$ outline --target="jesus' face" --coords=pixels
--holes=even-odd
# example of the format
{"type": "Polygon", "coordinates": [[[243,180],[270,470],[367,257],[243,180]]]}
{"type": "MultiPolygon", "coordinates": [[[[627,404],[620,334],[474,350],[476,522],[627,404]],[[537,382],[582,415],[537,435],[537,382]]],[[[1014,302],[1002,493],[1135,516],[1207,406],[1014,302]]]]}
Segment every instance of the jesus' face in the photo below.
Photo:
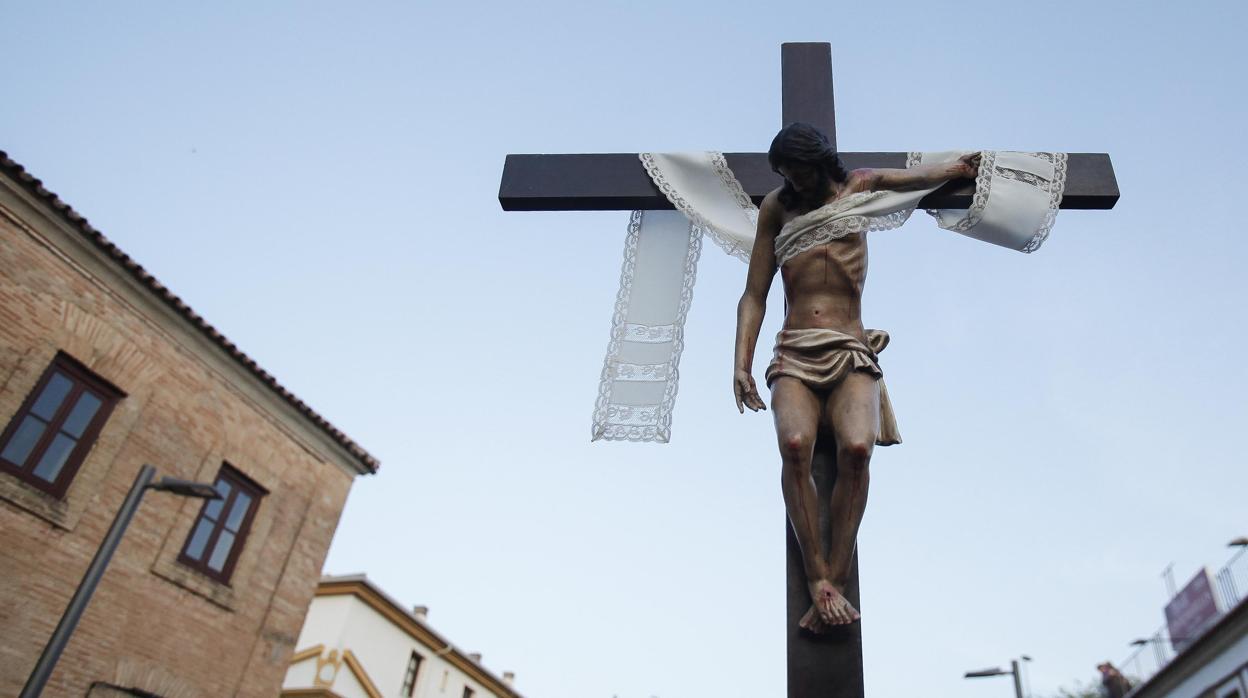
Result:
{"type": "Polygon", "coordinates": [[[799,162],[795,163],[783,163],[776,168],[798,195],[810,205],[819,205],[827,194],[830,184],[830,178],[823,168],[811,164],[799,162]]]}

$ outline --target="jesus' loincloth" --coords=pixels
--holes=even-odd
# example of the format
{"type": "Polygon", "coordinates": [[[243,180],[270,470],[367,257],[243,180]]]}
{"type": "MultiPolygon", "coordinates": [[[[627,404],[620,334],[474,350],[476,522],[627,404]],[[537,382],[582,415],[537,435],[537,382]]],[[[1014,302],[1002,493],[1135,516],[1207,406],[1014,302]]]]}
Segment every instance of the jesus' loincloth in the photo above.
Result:
{"type": "Polygon", "coordinates": [[[880,330],[867,330],[865,344],[853,336],[832,329],[809,328],[783,330],[778,333],[773,359],[766,371],[765,378],[769,388],[781,375],[797,378],[813,390],[821,391],[830,388],[852,371],[861,371],[876,378],[879,386],[879,429],[876,445],[885,446],[902,443],[876,354],[884,349],[889,339],[888,333],[880,330]]]}

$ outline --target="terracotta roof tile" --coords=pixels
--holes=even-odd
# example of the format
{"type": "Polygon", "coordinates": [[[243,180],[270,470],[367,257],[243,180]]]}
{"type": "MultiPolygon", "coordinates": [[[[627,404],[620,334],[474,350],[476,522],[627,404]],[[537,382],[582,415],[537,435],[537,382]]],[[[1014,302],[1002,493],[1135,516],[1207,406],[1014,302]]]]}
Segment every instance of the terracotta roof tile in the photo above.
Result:
{"type": "Polygon", "coordinates": [[[367,472],[374,473],[379,469],[379,461],[283,386],[267,372],[154,277],[91,225],[88,220],[46,188],[41,181],[27,172],[24,167],[10,158],[6,152],[0,150],[0,170],[48,205],[106,254],[118,261],[121,266],[208,337],[239,363],[351,454],[367,472]]]}

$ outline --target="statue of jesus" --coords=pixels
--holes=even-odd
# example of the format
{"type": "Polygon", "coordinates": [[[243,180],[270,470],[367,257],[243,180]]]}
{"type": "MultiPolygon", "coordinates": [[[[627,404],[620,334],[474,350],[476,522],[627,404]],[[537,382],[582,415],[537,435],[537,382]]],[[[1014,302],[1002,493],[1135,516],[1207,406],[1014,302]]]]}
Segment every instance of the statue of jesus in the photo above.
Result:
{"type": "Polygon", "coordinates": [[[877,191],[923,190],[957,178],[975,178],[981,158],[977,152],[950,162],[903,169],[870,169],[846,170],[826,136],[810,125],[795,122],[780,131],[769,148],[770,167],[785,179],[783,186],[767,194],[761,205],[744,294],[739,302],[734,363],[734,392],[739,412],[766,410],[752,376],[753,359],[771,280],[780,268],[788,311],[766,374],[782,463],[782,489],[787,513],[801,550],[812,605],[799,624],[813,633],[857,621],[861,615],[843,596],[868,492],[868,466],[874,446],[900,443],[877,357],[887,343],[887,333],[864,329],[861,317],[861,298],[867,270],[866,229],[855,231],[842,219],[838,226],[820,225],[821,221],[877,191]],[[835,437],[837,474],[831,494],[817,492],[811,470],[815,441],[822,425],[835,437]],[[831,541],[821,541],[818,524],[819,496],[830,496],[831,541]]]}

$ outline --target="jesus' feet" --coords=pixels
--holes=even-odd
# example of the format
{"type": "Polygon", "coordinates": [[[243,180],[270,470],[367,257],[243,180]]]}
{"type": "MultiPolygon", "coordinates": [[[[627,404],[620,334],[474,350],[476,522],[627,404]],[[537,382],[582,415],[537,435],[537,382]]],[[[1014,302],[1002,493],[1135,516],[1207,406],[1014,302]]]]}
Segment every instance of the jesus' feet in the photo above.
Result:
{"type": "Polygon", "coordinates": [[[799,621],[799,628],[815,634],[822,634],[832,627],[823,622],[815,607],[812,605],[799,621]]]}
{"type": "Polygon", "coordinates": [[[808,585],[813,605],[799,625],[813,632],[821,632],[814,627],[816,620],[825,625],[844,625],[852,623],[860,619],[860,615],[842,594],[841,590],[826,579],[818,579],[808,585]]]}

